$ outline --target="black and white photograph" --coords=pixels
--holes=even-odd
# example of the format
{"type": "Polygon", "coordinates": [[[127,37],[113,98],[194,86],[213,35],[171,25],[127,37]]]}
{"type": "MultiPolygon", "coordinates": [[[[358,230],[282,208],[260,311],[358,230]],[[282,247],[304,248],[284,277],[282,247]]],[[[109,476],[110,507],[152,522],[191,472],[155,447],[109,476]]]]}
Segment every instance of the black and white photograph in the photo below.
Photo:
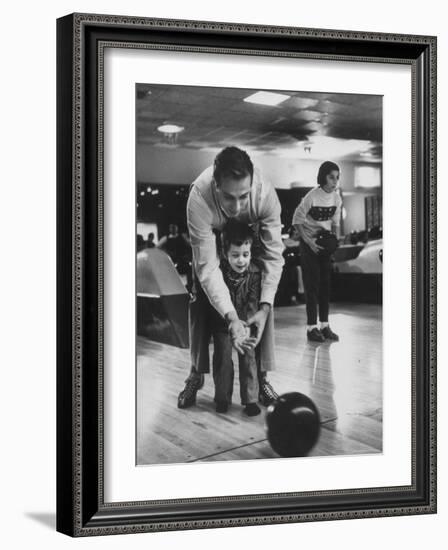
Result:
{"type": "Polygon", "coordinates": [[[448,417],[448,350],[443,343],[448,292],[448,259],[444,251],[444,206],[448,201],[442,160],[448,148],[448,38],[444,3],[434,0],[408,6],[384,0],[365,6],[354,0],[306,2],[179,1],[36,2],[7,3],[2,35],[3,65],[2,250],[2,545],[5,549],[86,550],[233,550],[290,546],[315,550],[388,550],[395,541],[405,550],[439,550],[445,543],[448,519],[448,432],[444,423],[448,417]]]}
{"type": "Polygon", "coordinates": [[[320,457],[381,454],[383,450],[383,180],[383,99],[381,95],[336,93],[331,90],[285,90],[188,86],[143,82],[135,86],[136,332],[136,466],[299,457],[310,460],[320,457]]]}

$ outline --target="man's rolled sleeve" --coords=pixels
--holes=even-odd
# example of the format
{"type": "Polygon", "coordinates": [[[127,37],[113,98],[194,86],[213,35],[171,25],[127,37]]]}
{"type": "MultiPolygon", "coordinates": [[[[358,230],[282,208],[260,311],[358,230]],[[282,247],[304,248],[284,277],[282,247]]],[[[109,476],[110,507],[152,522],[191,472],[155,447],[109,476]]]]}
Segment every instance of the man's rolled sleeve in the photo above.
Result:
{"type": "Polygon", "coordinates": [[[263,276],[260,302],[267,303],[273,305],[275,296],[281,276],[284,263],[283,253],[284,247],[281,236],[281,218],[280,220],[281,207],[275,189],[269,185],[268,191],[262,202],[260,213],[260,239],[262,246],[262,253],[259,259],[263,262],[263,276]]]}
{"type": "Polygon", "coordinates": [[[212,215],[204,200],[198,191],[194,187],[190,194],[187,204],[187,220],[192,249],[194,271],[210,303],[218,312],[223,317],[228,313],[235,310],[230,297],[229,291],[224,281],[221,270],[219,266],[219,260],[216,247],[216,237],[212,230],[212,215]]]}

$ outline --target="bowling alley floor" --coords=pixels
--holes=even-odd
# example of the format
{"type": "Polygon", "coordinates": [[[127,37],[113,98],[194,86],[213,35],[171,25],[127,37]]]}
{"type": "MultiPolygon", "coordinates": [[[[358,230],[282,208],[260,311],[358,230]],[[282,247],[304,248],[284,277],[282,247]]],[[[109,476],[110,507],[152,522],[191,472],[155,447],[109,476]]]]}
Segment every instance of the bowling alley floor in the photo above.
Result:
{"type": "MultiPolygon", "coordinates": [[[[309,456],[330,456],[382,453],[382,306],[366,304],[333,304],[330,318],[332,329],[340,335],[340,342],[317,344],[307,342],[305,331],[306,320],[305,307],[301,305],[275,308],[277,370],[269,373],[269,380],[279,394],[296,391],[306,394],[315,402],[321,414],[321,431],[319,439],[309,456]]],[[[265,408],[258,417],[246,417],[239,402],[239,383],[236,375],[233,402],[227,414],[216,414],[213,399],[213,378],[206,374],[204,387],[198,392],[196,405],[183,410],[177,408],[177,396],[183,387],[190,368],[189,351],[151,341],[143,337],[137,337],[137,461],[138,465],[252,459],[277,457],[266,438],[265,427],[265,408]]]]}

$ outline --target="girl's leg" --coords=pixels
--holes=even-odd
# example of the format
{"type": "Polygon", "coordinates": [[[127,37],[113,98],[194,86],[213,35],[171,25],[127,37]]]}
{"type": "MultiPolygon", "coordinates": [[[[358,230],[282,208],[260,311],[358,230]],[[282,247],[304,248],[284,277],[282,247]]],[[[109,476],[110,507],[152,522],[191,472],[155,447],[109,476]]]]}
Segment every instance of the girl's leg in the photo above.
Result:
{"type": "Polygon", "coordinates": [[[301,241],[300,246],[300,257],[303,279],[305,293],[307,317],[307,324],[310,326],[317,324],[317,308],[320,282],[319,279],[320,272],[319,267],[319,257],[309,248],[307,244],[301,241]]]}
{"type": "Polygon", "coordinates": [[[319,287],[319,319],[321,323],[328,323],[330,292],[331,263],[331,259],[329,255],[325,254],[326,255],[319,256],[319,266],[320,270],[319,287]]]}
{"type": "Polygon", "coordinates": [[[335,341],[339,341],[339,336],[331,330],[328,322],[329,316],[330,285],[331,273],[331,260],[330,256],[323,256],[321,260],[321,270],[319,296],[319,318],[321,325],[321,333],[326,340],[335,341]]]}

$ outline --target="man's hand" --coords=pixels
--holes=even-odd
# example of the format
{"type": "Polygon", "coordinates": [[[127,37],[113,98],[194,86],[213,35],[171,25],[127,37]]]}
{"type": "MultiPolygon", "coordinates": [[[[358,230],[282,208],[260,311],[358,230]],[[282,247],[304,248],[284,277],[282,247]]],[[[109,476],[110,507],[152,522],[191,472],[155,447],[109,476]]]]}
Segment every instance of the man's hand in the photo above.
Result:
{"type": "Polygon", "coordinates": [[[252,317],[248,319],[247,324],[251,327],[255,327],[256,333],[254,347],[257,346],[262,336],[265,326],[270,310],[270,305],[266,303],[262,303],[258,312],[253,315],[252,317]]]}
{"type": "Polygon", "coordinates": [[[239,319],[230,322],[228,326],[231,339],[233,347],[241,354],[244,355],[246,350],[249,349],[245,343],[248,338],[247,330],[245,324],[239,319]]]}
{"type": "Polygon", "coordinates": [[[246,351],[252,349],[254,346],[254,339],[249,337],[248,331],[247,324],[239,319],[235,311],[226,314],[225,318],[228,323],[228,327],[233,347],[237,350],[238,353],[244,355],[246,351]]]}

